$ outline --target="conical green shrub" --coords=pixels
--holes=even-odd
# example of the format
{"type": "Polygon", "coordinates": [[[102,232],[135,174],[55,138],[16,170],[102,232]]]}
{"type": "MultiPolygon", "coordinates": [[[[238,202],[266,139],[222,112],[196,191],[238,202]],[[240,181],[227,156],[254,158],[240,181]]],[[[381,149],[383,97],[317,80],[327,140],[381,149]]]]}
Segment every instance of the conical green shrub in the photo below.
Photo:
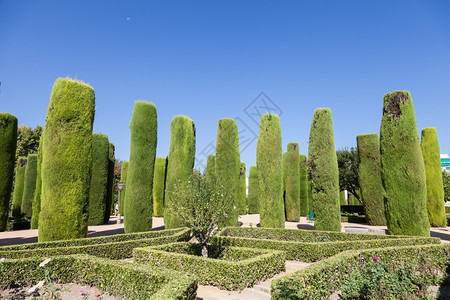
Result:
{"type": "Polygon", "coordinates": [[[25,171],[26,171],[27,159],[26,157],[19,157],[17,163],[17,167],[16,167],[14,187],[13,197],[11,211],[12,209],[12,215],[15,217],[19,217],[23,211],[21,210],[24,187],[25,171]]]}
{"type": "Polygon", "coordinates": [[[25,214],[26,217],[31,218],[32,216],[32,208],[34,197],[36,187],[37,169],[37,154],[29,154],[27,158],[27,163],[25,171],[24,180],[24,187],[21,207],[21,211],[25,214]]]}
{"type": "Polygon", "coordinates": [[[422,153],[420,147],[413,103],[408,91],[395,91],[384,96],[384,102],[380,133],[381,171],[382,180],[385,192],[385,214],[389,234],[419,236],[430,236],[430,227],[426,207],[426,179],[422,153]]]}
{"type": "Polygon", "coordinates": [[[427,206],[428,218],[431,226],[436,227],[446,227],[447,225],[444,202],[444,190],[442,176],[440,156],[440,150],[436,128],[425,128],[422,130],[421,143],[421,148],[424,162],[426,177],[427,201],[427,206]]]}
{"type": "Polygon", "coordinates": [[[154,174],[153,195],[153,212],[154,216],[159,217],[164,217],[164,194],[165,190],[166,172],[167,159],[163,157],[156,157],[155,164],[154,174]]]}
{"type": "Polygon", "coordinates": [[[131,137],[129,166],[128,167],[126,196],[124,206],[124,228],[126,233],[148,231],[152,230],[153,201],[153,186],[154,166],[156,154],[157,138],[157,114],[155,104],[144,101],[136,101],[134,107],[132,118],[130,125],[131,137]]]}
{"type": "Polygon", "coordinates": [[[247,213],[247,206],[246,185],[246,166],[244,162],[241,162],[240,165],[239,189],[239,206],[238,204],[239,210],[239,215],[246,215],[247,213]]]}
{"type": "Polygon", "coordinates": [[[104,213],[104,219],[103,221],[106,225],[109,221],[111,214],[113,210],[113,206],[115,191],[115,173],[114,175],[115,167],[115,148],[114,144],[110,142],[109,145],[108,163],[107,186],[107,192],[106,203],[104,213]]]}
{"type": "Polygon", "coordinates": [[[300,218],[300,175],[299,152],[299,148],[298,143],[289,143],[287,147],[287,151],[285,154],[286,163],[285,168],[285,184],[286,188],[285,197],[285,209],[286,221],[299,222],[300,218]]]}
{"type": "Polygon", "coordinates": [[[0,113],[0,186],[0,231],[5,231],[6,229],[9,210],[9,204],[13,183],[16,147],[17,141],[17,119],[14,115],[7,113],[0,113]]]}
{"type": "Polygon", "coordinates": [[[270,113],[261,116],[257,146],[257,162],[260,210],[260,223],[262,227],[273,228],[284,228],[285,222],[285,218],[283,198],[282,157],[282,148],[280,120],[278,116],[270,113]]]}
{"type": "Polygon", "coordinates": [[[308,169],[310,182],[312,190],[312,205],[314,213],[314,226],[316,230],[336,231],[341,232],[341,226],[340,202],[339,189],[339,179],[337,159],[334,138],[332,117],[331,110],[327,108],[320,108],[315,110],[311,126],[309,142],[308,161],[308,169]]]}
{"type": "Polygon", "coordinates": [[[127,161],[123,161],[122,164],[121,171],[121,175],[120,180],[123,184],[124,186],[120,196],[120,214],[123,215],[124,213],[124,205],[126,196],[127,182],[127,178],[129,162],[127,161]]]}
{"type": "Polygon", "coordinates": [[[42,155],[42,150],[43,144],[41,138],[39,145],[37,161],[36,182],[36,186],[34,196],[32,208],[32,215],[30,227],[32,229],[38,229],[40,211],[41,209],[41,199],[42,179],[41,175],[42,155]]]}
{"type": "Polygon", "coordinates": [[[249,214],[258,214],[259,212],[259,195],[258,180],[257,167],[255,166],[251,166],[249,171],[248,188],[248,208],[249,214]]]}
{"type": "Polygon", "coordinates": [[[303,216],[307,216],[308,214],[309,209],[308,204],[308,189],[309,187],[308,182],[307,161],[306,155],[300,155],[299,158],[300,175],[299,173],[300,181],[300,215],[303,216]]]}
{"type": "Polygon", "coordinates": [[[379,139],[377,133],[357,135],[357,146],[359,162],[358,176],[366,219],[369,225],[379,226],[382,225],[386,225],[385,211],[384,206],[384,191],[381,179],[380,148],[379,139]]]}
{"type": "Polygon", "coordinates": [[[39,225],[38,238],[39,242],[55,240],[80,238],[87,237],[88,221],[89,188],[91,176],[92,154],[92,132],[95,109],[95,96],[93,88],[87,84],[66,78],[56,80],[53,88],[47,113],[46,122],[41,138],[43,145],[41,171],[42,186],[41,193],[41,210],[39,216],[39,225]]]}

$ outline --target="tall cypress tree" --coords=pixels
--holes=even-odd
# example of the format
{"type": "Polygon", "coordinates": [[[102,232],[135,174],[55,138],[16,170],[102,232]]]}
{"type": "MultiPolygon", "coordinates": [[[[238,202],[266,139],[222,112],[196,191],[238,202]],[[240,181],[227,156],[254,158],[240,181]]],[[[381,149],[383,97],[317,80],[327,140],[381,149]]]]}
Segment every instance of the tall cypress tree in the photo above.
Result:
{"type": "Polygon", "coordinates": [[[12,209],[12,214],[15,218],[20,216],[22,212],[21,208],[24,188],[24,181],[27,162],[27,159],[24,157],[19,157],[17,163],[17,165],[15,175],[14,191],[13,194],[12,206],[11,211],[12,209]]]}
{"type": "Polygon", "coordinates": [[[164,194],[165,190],[166,172],[167,159],[163,157],[156,157],[155,164],[154,176],[153,195],[153,210],[154,216],[159,217],[163,217],[164,213],[164,194]]]}
{"type": "Polygon", "coordinates": [[[30,225],[31,229],[38,229],[39,218],[41,207],[41,199],[42,179],[41,174],[42,156],[42,152],[43,144],[42,139],[41,139],[39,144],[37,161],[36,184],[33,203],[32,208],[32,214],[31,223],[30,225]]]}
{"type": "Polygon", "coordinates": [[[426,207],[426,179],[422,153],[419,141],[413,103],[408,91],[395,91],[384,96],[383,118],[381,123],[380,136],[381,168],[382,180],[385,192],[385,211],[388,230],[389,234],[421,236],[430,236],[430,227],[426,207]]]}
{"type": "Polygon", "coordinates": [[[124,228],[126,233],[148,231],[152,230],[153,201],[153,186],[154,166],[156,154],[157,138],[157,114],[155,104],[144,101],[136,101],[134,107],[132,118],[130,125],[131,136],[130,155],[127,178],[127,186],[126,197],[124,205],[124,228]]]}
{"type": "Polygon", "coordinates": [[[246,167],[244,162],[241,162],[240,165],[239,189],[239,206],[238,204],[239,210],[239,215],[243,215],[247,214],[247,206],[246,185],[246,167]]]}
{"type": "Polygon", "coordinates": [[[9,211],[9,200],[10,200],[14,174],[15,157],[17,141],[17,118],[11,114],[7,113],[0,113],[0,186],[0,231],[6,231],[7,220],[9,211]]]}
{"type": "Polygon", "coordinates": [[[421,148],[424,161],[426,176],[427,202],[427,209],[429,221],[431,226],[440,227],[446,227],[447,225],[444,202],[444,192],[441,167],[440,154],[440,150],[436,128],[430,127],[432,128],[424,128],[422,131],[421,148]]]}
{"type": "Polygon", "coordinates": [[[285,154],[286,163],[285,168],[285,185],[286,189],[285,196],[285,204],[286,220],[288,221],[299,222],[300,218],[300,176],[299,153],[299,148],[298,143],[289,143],[287,147],[287,151],[285,154]]]}
{"type": "Polygon", "coordinates": [[[214,176],[215,172],[215,155],[211,155],[213,154],[209,155],[208,156],[207,160],[206,173],[206,177],[208,178],[212,178],[214,176]]]}
{"type": "Polygon", "coordinates": [[[284,228],[285,220],[283,197],[282,160],[281,131],[279,116],[269,113],[261,116],[257,146],[257,164],[259,189],[260,211],[260,223],[262,227],[275,228],[284,228]]]}
{"type": "Polygon", "coordinates": [[[306,155],[301,154],[299,157],[300,175],[299,174],[300,180],[300,215],[303,216],[307,216],[309,211],[308,204],[308,187],[309,189],[308,181],[307,164],[307,160],[306,155]]]}
{"type": "Polygon", "coordinates": [[[25,171],[24,180],[24,187],[21,207],[21,211],[26,215],[24,216],[31,218],[32,216],[32,206],[36,187],[37,167],[37,154],[29,154],[27,158],[27,163],[25,171]]]}
{"type": "Polygon", "coordinates": [[[113,206],[112,208],[114,198],[115,190],[115,176],[114,172],[115,166],[115,148],[114,144],[110,142],[109,145],[108,163],[107,186],[107,191],[106,204],[104,214],[104,219],[103,221],[105,224],[109,222],[110,217],[112,210],[113,206]]]}
{"type": "Polygon", "coordinates": [[[121,172],[121,176],[120,180],[123,184],[124,185],[123,189],[121,193],[120,209],[120,214],[124,215],[124,204],[126,196],[127,182],[126,178],[127,178],[129,162],[127,161],[123,161],[122,163],[121,172]]]}
{"type": "Polygon", "coordinates": [[[337,159],[335,145],[334,141],[333,126],[331,110],[327,108],[320,108],[315,110],[311,126],[309,142],[308,165],[309,178],[312,190],[312,205],[314,212],[314,225],[316,230],[341,231],[340,197],[339,196],[339,179],[337,159]]]}
{"type": "Polygon", "coordinates": [[[258,214],[259,212],[259,195],[258,180],[257,167],[255,166],[251,166],[250,169],[249,173],[248,186],[248,208],[249,214],[258,214]]]}

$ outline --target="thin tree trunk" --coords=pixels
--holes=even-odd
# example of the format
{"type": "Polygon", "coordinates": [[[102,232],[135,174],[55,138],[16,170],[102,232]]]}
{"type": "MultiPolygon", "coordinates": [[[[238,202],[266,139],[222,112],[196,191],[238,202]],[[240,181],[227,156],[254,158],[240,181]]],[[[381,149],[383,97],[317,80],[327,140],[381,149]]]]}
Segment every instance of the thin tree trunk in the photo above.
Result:
{"type": "Polygon", "coordinates": [[[202,256],[204,257],[208,257],[208,251],[207,244],[202,244],[202,256]]]}

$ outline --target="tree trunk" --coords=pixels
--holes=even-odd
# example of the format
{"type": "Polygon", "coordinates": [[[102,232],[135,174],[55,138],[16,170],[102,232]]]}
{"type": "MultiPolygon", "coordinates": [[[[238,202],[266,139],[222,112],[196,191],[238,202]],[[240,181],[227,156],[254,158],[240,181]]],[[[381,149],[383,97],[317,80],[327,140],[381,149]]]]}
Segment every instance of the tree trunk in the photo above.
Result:
{"type": "Polygon", "coordinates": [[[207,244],[202,244],[202,256],[204,257],[208,257],[208,253],[207,244]]]}

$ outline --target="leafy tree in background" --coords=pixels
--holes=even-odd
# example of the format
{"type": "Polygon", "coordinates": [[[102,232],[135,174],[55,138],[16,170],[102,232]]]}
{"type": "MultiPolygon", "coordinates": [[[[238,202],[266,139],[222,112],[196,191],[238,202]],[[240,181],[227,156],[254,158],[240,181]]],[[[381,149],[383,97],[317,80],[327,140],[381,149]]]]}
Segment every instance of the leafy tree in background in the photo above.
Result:
{"type": "Polygon", "coordinates": [[[344,148],[337,151],[336,152],[338,162],[339,176],[339,183],[340,191],[346,190],[356,198],[362,203],[362,200],[359,194],[360,187],[358,175],[359,161],[357,149],[353,148],[352,147],[349,151],[348,148],[344,148]]]}
{"type": "Polygon", "coordinates": [[[17,130],[17,139],[16,158],[16,162],[19,156],[27,157],[30,154],[36,154],[38,151],[40,139],[43,129],[41,126],[37,126],[33,129],[24,125],[20,125],[17,130]]]}

